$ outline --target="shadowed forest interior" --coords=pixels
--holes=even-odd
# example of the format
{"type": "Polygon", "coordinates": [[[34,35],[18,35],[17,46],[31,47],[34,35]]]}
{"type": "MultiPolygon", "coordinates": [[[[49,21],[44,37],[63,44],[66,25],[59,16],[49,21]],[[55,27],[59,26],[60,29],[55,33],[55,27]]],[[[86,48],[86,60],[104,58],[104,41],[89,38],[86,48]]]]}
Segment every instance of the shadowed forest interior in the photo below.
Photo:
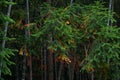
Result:
{"type": "Polygon", "coordinates": [[[0,0],[0,80],[120,80],[120,0],[0,0]]]}

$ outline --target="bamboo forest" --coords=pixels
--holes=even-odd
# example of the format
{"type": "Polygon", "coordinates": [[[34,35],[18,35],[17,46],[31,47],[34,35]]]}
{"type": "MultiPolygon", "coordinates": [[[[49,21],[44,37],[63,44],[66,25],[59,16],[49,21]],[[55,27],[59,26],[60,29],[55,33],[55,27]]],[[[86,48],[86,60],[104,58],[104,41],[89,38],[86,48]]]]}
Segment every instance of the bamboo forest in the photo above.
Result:
{"type": "Polygon", "coordinates": [[[120,0],[0,0],[0,80],[120,80],[120,22],[120,0]]]}

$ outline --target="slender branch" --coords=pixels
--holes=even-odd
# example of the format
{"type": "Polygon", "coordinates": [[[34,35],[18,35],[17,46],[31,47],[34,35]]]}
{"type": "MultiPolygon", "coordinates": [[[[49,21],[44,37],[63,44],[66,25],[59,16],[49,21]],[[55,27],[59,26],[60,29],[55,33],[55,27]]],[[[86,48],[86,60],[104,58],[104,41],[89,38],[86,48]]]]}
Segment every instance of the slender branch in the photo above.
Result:
{"type": "Polygon", "coordinates": [[[84,44],[83,47],[84,45],[85,55],[85,59],[88,55],[88,51],[90,46],[90,43],[87,45],[84,44]]]}

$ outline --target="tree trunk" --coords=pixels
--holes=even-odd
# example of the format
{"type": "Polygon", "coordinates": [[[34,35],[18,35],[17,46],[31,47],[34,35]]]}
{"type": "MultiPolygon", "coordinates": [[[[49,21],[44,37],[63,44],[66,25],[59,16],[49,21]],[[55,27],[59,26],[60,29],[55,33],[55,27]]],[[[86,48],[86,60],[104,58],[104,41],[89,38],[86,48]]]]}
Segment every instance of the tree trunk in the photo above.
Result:
{"type": "Polygon", "coordinates": [[[61,78],[61,76],[63,65],[63,63],[60,63],[59,67],[58,76],[58,80],[62,79],[61,78]]]}
{"type": "Polygon", "coordinates": [[[91,80],[94,80],[94,72],[92,70],[91,75],[91,80]]]}
{"type": "MultiPolygon", "coordinates": [[[[29,0],[26,0],[26,24],[28,24],[28,26],[25,26],[29,28],[30,26],[29,11],[29,0]]],[[[27,44],[28,43],[29,46],[30,33],[30,29],[27,29],[25,32],[26,32],[26,39],[28,42],[25,43],[27,44]]],[[[32,80],[32,59],[30,54],[30,69],[29,67],[30,75],[30,80],[32,80]]],[[[29,47],[27,46],[26,44],[27,48],[29,47]]]]}
{"type": "Polygon", "coordinates": [[[41,73],[39,78],[41,78],[41,80],[44,80],[44,76],[43,78],[44,74],[44,56],[43,55],[44,51],[43,53],[44,49],[45,48],[41,47],[40,52],[40,69],[41,73]]]}
{"type": "MultiPolygon", "coordinates": [[[[26,26],[25,26],[26,28],[25,28],[25,48],[24,48],[24,53],[23,53],[23,73],[22,73],[22,80],[25,80],[25,77],[26,77],[26,55],[28,51],[27,50],[28,49],[28,45],[29,45],[29,39],[30,39],[30,29],[29,29],[30,25],[29,25],[30,21],[29,21],[29,0],[26,0],[26,26]]],[[[30,80],[32,80],[32,69],[31,69],[32,68],[32,65],[30,64],[30,80]]],[[[31,61],[31,60],[30,61],[31,61]]],[[[30,62],[31,63],[31,62],[30,62]]]]}
{"type": "Polygon", "coordinates": [[[22,80],[27,80],[25,79],[26,75],[26,45],[24,50],[23,57],[23,69],[22,76],[22,80]]]}
{"type": "Polygon", "coordinates": [[[72,69],[70,64],[68,64],[68,72],[69,80],[72,80],[72,73],[71,70],[72,72],[71,68],[72,69]]]}
{"type": "Polygon", "coordinates": [[[57,65],[55,59],[55,53],[53,53],[53,57],[54,61],[53,59],[54,67],[54,80],[57,80],[57,65]]]}
{"type": "Polygon", "coordinates": [[[18,65],[19,67],[18,61],[18,57],[17,53],[15,57],[16,69],[16,80],[19,80],[19,76],[18,65]]]}
{"type": "Polygon", "coordinates": [[[30,80],[34,79],[32,77],[32,56],[30,54],[30,80]]]}
{"type": "Polygon", "coordinates": [[[47,63],[46,58],[46,54],[47,56],[46,51],[46,43],[44,43],[44,57],[43,55],[44,59],[44,80],[47,80],[47,66],[46,61],[47,63]]]}
{"type": "Polygon", "coordinates": [[[76,80],[81,80],[79,79],[80,77],[80,70],[78,70],[80,69],[76,70],[75,74],[76,72],[76,80]]]}
{"type": "Polygon", "coordinates": [[[54,75],[53,74],[53,53],[49,53],[48,56],[48,80],[53,80],[54,75]]]}
{"type": "Polygon", "coordinates": [[[69,80],[74,80],[74,74],[75,62],[73,60],[73,63],[68,64],[69,74],[68,72],[69,78],[69,80]]]}
{"type": "Polygon", "coordinates": [[[51,4],[51,0],[47,0],[48,3],[51,4]]]}

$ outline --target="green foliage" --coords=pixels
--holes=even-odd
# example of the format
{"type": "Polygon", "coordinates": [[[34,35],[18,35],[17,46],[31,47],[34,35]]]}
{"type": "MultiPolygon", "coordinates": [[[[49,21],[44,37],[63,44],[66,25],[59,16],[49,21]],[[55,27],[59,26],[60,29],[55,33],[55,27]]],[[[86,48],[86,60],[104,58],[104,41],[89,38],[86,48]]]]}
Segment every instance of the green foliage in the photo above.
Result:
{"type": "MultiPolygon", "coordinates": [[[[93,4],[92,5],[91,3],[96,0],[89,1],[91,0],[80,0],[82,1],[76,0],[77,1],[81,3],[79,4],[74,4],[70,6],[65,7],[66,5],[63,0],[59,2],[61,2],[60,4],[55,2],[53,2],[59,5],[55,5],[52,2],[52,6],[49,4],[43,4],[40,6],[37,0],[32,2],[32,0],[31,0],[30,7],[30,17],[31,21],[35,22],[37,24],[27,24],[31,26],[30,27],[26,29],[30,29],[32,34],[31,35],[29,49],[30,54],[34,54],[38,55],[38,54],[43,52],[44,44],[48,45],[47,46],[47,52],[50,51],[51,53],[60,54],[59,58],[63,59],[64,61],[67,57],[67,59],[70,60],[68,56],[70,56],[74,54],[72,53],[79,54],[80,59],[80,63],[79,66],[81,69],[81,71],[91,72],[95,73],[95,78],[98,80],[116,80],[120,78],[120,72],[119,68],[120,64],[120,51],[119,53],[120,47],[120,28],[115,26],[109,26],[107,25],[108,21],[108,19],[110,19],[112,23],[116,22],[113,16],[115,13],[108,14],[108,8],[105,8],[104,4],[98,1],[93,4]],[[61,3],[65,5],[64,7],[60,7],[61,3]],[[85,5],[87,4],[91,5],[85,5]],[[54,6],[58,7],[52,7],[54,6]]],[[[9,27],[12,27],[8,33],[11,37],[14,36],[16,37],[15,42],[18,45],[14,46],[20,47],[24,45],[24,32],[23,34],[25,27],[24,23],[25,15],[24,6],[21,4],[17,5],[19,6],[14,7],[14,11],[12,12],[12,16],[17,22],[13,25],[9,27]],[[14,35],[14,31],[16,32],[14,35]]],[[[10,61],[10,56],[14,55],[11,49],[5,49],[0,53],[0,58],[3,58],[2,63],[3,63],[2,72],[2,73],[7,74],[11,74],[9,67],[10,65],[15,63],[10,61]]],[[[0,17],[0,36],[3,36],[4,32],[3,32],[1,27],[5,27],[2,25],[7,21],[13,23],[14,21],[10,18],[4,15],[1,10],[0,17]]],[[[4,5],[12,4],[16,4],[14,3],[10,3],[3,0],[0,4],[6,4],[4,5]]],[[[9,42],[15,38],[7,38],[5,39],[9,42]]],[[[24,4],[24,0],[17,1],[24,4]]]]}
{"type": "MultiPolygon", "coordinates": [[[[9,67],[15,63],[10,60],[12,55],[13,57],[14,55],[14,53],[13,52],[17,50],[14,50],[7,48],[2,47],[2,42],[4,39],[4,36],[3,38],[5,31],[4,33],[3,28],[6,22],[8,22],[13,23],[14,21],[14,20],[5,15],[1,9],[0,10],[0,23],[1,21],[0,26],[0,36],[1,36],[0,40],[1,44],[0,53],[0,73],[1,73],[5,75],[12,75],[12,74],[9,67]]],[[[0,1],[0,7],[2,3],[2,5],[8,5],[10,4],[13,5],[16,3],[12,3],[5,0],[1,0],[3,1],[0,1]]],[[[8,41],[6,40],[10,41],[14,39],[15,38],[8,38],[8,36],[5,40],[8,41]]],[[[1,77],[3,76],[0,76],[0,79],[3,79],[1,77]]]]}
{"type": "Polygon", "coordinates": [[[8,49],[10,48],[5,48],[4,50],[0,52],[0,63],[2,63],[1,72],[6,75],[9,75],[7,74],[11,75],[12,75],[12,74],[9,68],[11,64],[12,66],[14,64],[14,62],[10,61],[10,57],[15,55],[14,54],[13,52],[17,50],[8,49]]]}
{"type": "Polygon", "coordinates": [[[14,2],[10,2],[5,0],[1,0],[3,1],[0,1],[0,4],[9,5],[9,4],[13,5],[17,4],[14,2]]]}
{"type": "Polygon", "coordinates": [[[11,23],[12,23],[16,22],[12,19],[2,14],[0,14],[0,20],[2,23],[6,23],[4,22],[7,21],[11,23]]]}
{"type": "MultiPolygon", "coordinates": [[[[99,80],[106,78],[110,79],[112,75],[113,78],[113,74],[111,72],[109,76],[109,71],[110,71],[114,68],[113,65],[115,66],[119,66],[119,62],[120,58],[119,59],[120,51],[119,53],[120,47],[120,43],[119,45],[120,37],[120,28],[113,26],[107,26],[107,22],[108,18],[112,20],[113,23],[115,21],[112,15],[108,15],[108,10],[99,3],[97,1],[95,5],[91,5],[85,6],[86,7],[82,9],[84,10],[82,14],[83,14],[83,21],[84,23],[87,18],[87,24],[85,26],[86,31],[83,31],[83,35],[84,33],[82,44],[86,46],[90,46],[86,49],[88,49],[88,53],[87,51],[88,56],[86,58],[85,56],[85,61],[82,69],[85,70],[89,71],[93,71],[98,74],[95,76],[99,77],[99,80]],[[104,76],[103,74],[104,72],[104,76]],[[106,71],[103,71],[104,70],[106,71]]],[[[115,77],[115,79],[111,78],[114,80],[116,79],[115,77]]]]}
{"type": "Polygon", "coordinates": [[[39,29],[33,34],[31,35],[33,36],[40,39],[42,43],[42,40],[46,41],[48,44],[48,49],[52,50],[56,53],[60,53],[65,54],[69,52],[71,50],[73,50],[76,54],[79,53],[82,60],[80,61],[82,62],[80,66],[82,66],[82,70],[84,71],[97,73],[95,75],[98,80],[101,80],[106,78],[109,79],[112,77],[113,80],[117,80],[115,79],[120,77],[119,76],[115,77],[116,76],[112,73],[113,69],[117,75],[119,71],[113,66],[119,66],[119,62],[120,58],[119,59],[120,51],[119,53],[120,47],[120,28],[119,28],[115,26],[107,26],[108,18],[110,19],[112,23],[116,21],[115,20],[113,17],[113,14],[115,13],[108,14],[108,9],[103,6],[104,4],[99,2],[95,2],[95,4],[85,5],[81,5],[75,4],[71,6],[69,6],[65,8],[59,8],[51,7],[50,5],[46,5],[43,7],[41,7],[41,18],[42,16],[40,23],[44,23],[43,24],[40,29],[39,29]],[[52,37],[52,41],[51,39],[52,37]]]}
{"type": "Polygon", "coordinates": [[[72,15],[71,16],[72,12],[70,13],[69,14],[70,10],[69,12],[70,7],[57,9],[58,8],[53,7],[49,7],[49,10],[47,6],[46,9],[44,6],[41,11],[42,11],[41,13],[42,17],[45,17],[46,15],[48,16],[44,19],[43,19],[44,21],[42,29],[41,27],[40,29],[37,33],[32,35],[32,36],[39,37],[43,39],[47,39],[46,40],[50,47],[47,48],[52,48],[56,51],[59,51],[59,49],[61,53],[65,53],[71,48],[69,47],[74,47],[75,44],[74,39],[75,41],[74,37],[78,37],[76,36],[78,35],[74,36],[77,30],[78,29],[73,28],[75,27],[71,25],[71,21],[72,22],[71,20],[70,22],[72,15]],[[49,39],[51,38],[55,39],[52,41],[49,39]]]}

